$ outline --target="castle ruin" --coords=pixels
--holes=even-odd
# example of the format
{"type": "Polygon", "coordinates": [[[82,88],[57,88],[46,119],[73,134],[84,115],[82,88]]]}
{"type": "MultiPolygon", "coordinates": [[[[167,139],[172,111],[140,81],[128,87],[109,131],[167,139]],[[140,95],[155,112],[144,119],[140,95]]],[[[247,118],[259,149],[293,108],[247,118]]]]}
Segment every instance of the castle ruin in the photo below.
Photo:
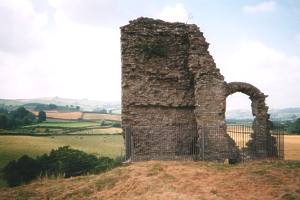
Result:
{"type": "Polygon", "coordinates": [[[266,96],[257,88],[247,83],[239,82],[226,83],[208,50],[209,45],[199,28],[195,24],[172,23],[146,18],[137,18],[121,28],[122,79],[122,125],[125,131],[130,130],[131,134],[129,139],[132,145],[129,154],[134,155],[134,160],[163,159],[169,159],[180,158],[180,153],[188,153],[192,141],[197,141],[198,146],[205,145],[205,152],[198,152],[200,156],[205,155],[202,159],[221,161],[235,155],[236,149],[234,142],[226,133],[225,113],[227,96],[237,92],[242,92],[250,97],[253,116],[254,116],[252,140],[249,144],[257,157],[262,158],[266,157],[268,152],[265,144],[270,136],[268,108],[265,103],[266,96]],[[179,136],[181,139],[179,143],[175,138],[179,136]]]}

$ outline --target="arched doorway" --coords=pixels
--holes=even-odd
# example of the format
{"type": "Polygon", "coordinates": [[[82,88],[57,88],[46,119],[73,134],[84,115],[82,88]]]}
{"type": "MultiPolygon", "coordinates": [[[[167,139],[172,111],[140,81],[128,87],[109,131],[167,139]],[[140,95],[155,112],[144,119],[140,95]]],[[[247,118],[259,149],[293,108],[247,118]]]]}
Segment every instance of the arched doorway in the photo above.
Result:
{"type": "Polygon", "coordinates": [[[238,92],[248,95],[251,101],[251,105],[252,113],[254,117],[253,125],[252,126],[253,132],[250,140],[247,144],[248,151],[250,151],[252,156],[259,158],[264,158],[269,156],[269,152],[268,148],[272,148],[269,143],[273,140],[270,133],[270,123],[269,119],[268,108],[266,105],[265,100],[267,96],[254,86],[248,83],[240,82],[232,82],[226,84],[226,97],[235,93],[238,92]]]}

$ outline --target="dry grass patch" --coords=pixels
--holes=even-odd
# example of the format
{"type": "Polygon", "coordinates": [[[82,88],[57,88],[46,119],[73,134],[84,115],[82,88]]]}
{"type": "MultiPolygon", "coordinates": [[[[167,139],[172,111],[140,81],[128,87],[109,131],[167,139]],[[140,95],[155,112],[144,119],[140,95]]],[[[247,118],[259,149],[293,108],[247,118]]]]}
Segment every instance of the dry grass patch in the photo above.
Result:
{"type": "Polygon", "coordinates": [[[119,121],[121,121],[121,115],[104,114],[97,113],[83,113],[83,119],[86,120],[98,120],[96,121],[104,120],[119,121]]]}
{"type": "Polygon", "coordinates": [[[102,174],[67,179],[51,180],[41,182],[37,181],[29,185],[8,189],[0,190],[0,194],[11,199],[15,199],[21,194],[17,191],[34,191],[33,195],[28,193],[29,199],[35,199],[35,192],[41,195],[39,199],[45,199],[47,194],[49,199],[113,199],[117,200],[128,199],[147,199],[145,200],[160,199],[196,200],[203,199],[211,200],[228,199],[265,199],[291,200],[299,198],[300,180],[300,162],[282,162],[267,161],[253,162],[231,166],[221,164],[198,162],[160,161],[151,161],[147,162],[140,162],[117,168],[109,172],[102,174]]]}

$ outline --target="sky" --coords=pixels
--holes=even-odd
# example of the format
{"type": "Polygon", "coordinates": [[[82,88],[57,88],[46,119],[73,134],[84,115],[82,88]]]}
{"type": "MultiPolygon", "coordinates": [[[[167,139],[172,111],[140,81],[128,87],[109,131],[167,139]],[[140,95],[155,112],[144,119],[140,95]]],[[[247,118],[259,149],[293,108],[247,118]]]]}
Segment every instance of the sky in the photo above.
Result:
{"type": "MultiPolygon", "coordinates": [[[[270,108],[300,107],[300,41],[300,0],[273,0],[269,1],[257,0],[183,0],[179,1],[163,0],[129,0],[125,1],[117,0],[0,0],[0,98],[32,98],[57,96],[66,98],[87,99],[106,101],[121,101],[121,93],[120,26],[126,25],[131,20],[141,16],[161,19],[172,22],[177,21],[187,23],[197,24],[210,44],[209,51],[213,56],[217,65],[227,82],[240,81],[251,83],[268,95],[267,102],[270,108]]],[[[240,94],[235,94],[227,98],[227,104],[230,109],[244,109],[250,107],[250,101],[247,96],[240,94]]]]}

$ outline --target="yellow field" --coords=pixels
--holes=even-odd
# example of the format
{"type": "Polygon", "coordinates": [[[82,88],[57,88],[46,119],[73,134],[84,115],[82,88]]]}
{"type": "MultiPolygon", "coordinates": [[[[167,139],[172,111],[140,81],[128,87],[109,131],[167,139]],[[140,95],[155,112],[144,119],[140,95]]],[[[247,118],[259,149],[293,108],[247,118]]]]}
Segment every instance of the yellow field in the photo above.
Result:
{"type": "Polygon", "coordinates": [[[285,159],[288,160],[300,160],[300,135],[295,136],[289,135],[285,135],[284,137],[284,141],[285,159]]]}
{"type": "MultiPolygon", "coordinates": [[[[284,149],[285,159],[288,160],[300,160],[300,135],[284,135],[284,149]]],[[[234,126],[228,126],[227,128],[228,132],[227,132],[230,137],[235,140],[236,143],[240,148],[247,145],[245,144],[251,139],[250,137],[251,129],[247,130],[242,130],[243,132],[247,132],[250,134],[247,134],[243,137],[240,137],[239,135],[241,134],[238,134],[234,133],[239,131],[235,130],[234,126]],[[238,138],[236,138],[237,134],[239,136],[238,138]]]]}
{"type": "MultiPolygon", "coordinates": [[[[81,118],[82,114],[82,112],[66,112],[50,111],[46,111],[46,114],[47,118],[59,119],[68,120],[77,120],[81,118]]],[[[30,111],[37,116],[38,114],[38,112],[36,111],[30,111]]]]}
{"type": "Polygon", "coordinates": [[[108,120],[117,121],[121,121],[121,115],[115,115],[107,114],[91,113],[83,113],[83,119],[86,120],[108,120]]]}
{"type": "MultiPolygon", "coordinates": [[[[105,120],[117,121],[121,121],[121,115],[103,114],[98,113],[94,113],[76,112],[68,112],[50,111],[46,111],[47,118],[59,119],[66,120],[77,120],[81,118],[84,120],[98,121],[105,120]]],[[[38,112],[36,111],[30,110],[33,114],[37,116],[38,114],[38,112]]]]}
{"type": "Polygon", "coordinates": [[[246,147],[247,142],[251,139],[250,134],[245,134],[244,136],[236,137],[237,134],[230,132],[228,132],[228,134],[235,142],[237,146],[241,149],[244,147],[246,147]]]}

